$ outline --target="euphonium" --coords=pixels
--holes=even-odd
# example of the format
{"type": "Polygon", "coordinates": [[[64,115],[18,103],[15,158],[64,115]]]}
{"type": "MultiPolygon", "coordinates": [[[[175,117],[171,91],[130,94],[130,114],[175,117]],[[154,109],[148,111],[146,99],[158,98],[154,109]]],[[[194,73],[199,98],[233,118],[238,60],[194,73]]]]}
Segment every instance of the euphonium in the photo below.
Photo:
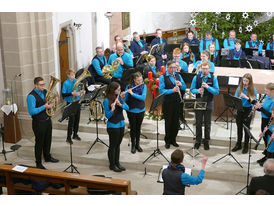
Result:
{"type": "Polygon", "coordinates": [[[91,115],[94,120],[101,120],[104,116],[104,109],[102,103],[99,101],[91,101],[89,106],[90,108],[91,113],[92,111],[92,115],[91,115]]]}
{"type": "MultiPolygon", "coordinates": [[[[82,82],[85,78],[90,77],[92,76],[88,70],[89,69],[85,68],[84,69],[83,73],[79,76],[74,84],[73,89],[73,91],[77,91],[78,88],[78,92],[80,93],[80,99],[82,99],[84,95],[84,92],[85,88],[82,82]]],[[[72,99],[73,103],[74,102],[77,100],[77,96],[73,96],[72,99]]]]}
{"type": "MultiPolygon", "coordinates": [[[[110,79],[112,78],[111,74],[115,72],[116,70],[120,65],[120,61],[116,60],[112,62],[112,65],[106,65],[102,68],[102,72],[105,78],[110,79]]],[[[120,55],[119,56],[120,58],[120,55]]]]}
{"type": "Polygon", "coordinates": [[[57,107],[57,104],[56,99],[57,95],[53,90],[56,85],[60,80],[52,76],[51,77],[51,78],[48,89],[45,99],[45,102],[49,104],[51,104],[54,106],[50,109],[46,109],[46,112],[48,116],[53,116],[56,111],[57,107]]]}

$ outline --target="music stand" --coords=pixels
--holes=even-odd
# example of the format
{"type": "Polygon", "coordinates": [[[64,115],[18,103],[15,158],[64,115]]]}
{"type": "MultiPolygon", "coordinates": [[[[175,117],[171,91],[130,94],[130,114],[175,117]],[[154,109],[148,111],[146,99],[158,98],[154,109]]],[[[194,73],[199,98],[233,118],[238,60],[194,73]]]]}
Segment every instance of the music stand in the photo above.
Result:
{"type": "MultiPolygon", "coordinates": [[[[79,101],[74,101],[76,102],[73,102],[64,107],[64,110],[62,116],[58,121],[61,122],[65,119],[69,117],[70,116],[74,115],[76,112],[80,107],[79,101]]],[[[71,169],[71,173],[74,173],[74,169],[78,174],[80,174],[76,167],[73,165],[72,154],[72,145],[70,142],[70,155],[71,163],[68,168],[65,169],[64,172],[68,172],[66,171],[70,168],[71,169]]]]}
{"type": "Polygon", "coordinates": [[[224,67],[240,67],[240,61],[239,60],[231,59],[222,59],[221,62],[221,66],[224,67]]]}
{"type": "MultiPolygon", "coordinates": [[[[226,106],[236,110],[241,111],[243,110],[242,103],[241,99],[237,97],[235,97],[229,94],[224,94],[224,98],[226,106]]],[[[230,129],[229,146],[229,152],[227,154],[213,162],[212,164],[214,164],[222,159],[227,156],[231,156],[241,168],[243,168],[242,166],[236,159],[232,154],[231,151],[232,132],[232,125],[233,121],[232,117],[230,121],[231,125],[230,129]]]]}
{"type": "MultiPolygon", "coordinates": [[[[95,110],[96,119],[93,121],[95,121],[96,129],[96,138],[95,140],[90,147],[87,153],[88,154],[93,146],[98,142],[103,144],[108,147],[109,147],[108,145],[99,138],[98,126],[98,122],[99,120],[97,118],[98,113],[97,112],[97,105],[95,110]]],[[[95,98],[102,96],[104,93],[107,87],[107,85],[105,85],[97,89],[95,94],[90,101],[95,101],[95,104],[101,103],[95,98]]]]}
{"type": "Polygon", "coordinates": [[[274,54],[273,50],[266,50],[266,57],[269,57],[270,59],[274,59],[274,54]]]}
{"type": "Polygon", "coordinates": [[[158,112],[157,107],[163,104],[164,99],[165,95],[164,93],[162,94],[160,94],[157,98],[156,97],[153,101],[151,105],[150,110],[149,112],[153,112],[154,114],[155,110],[157,112],[156,121],[156,125],[157,131],[156,129],[157,134],[156,132],[157,140],[157,146],[156,148],[151,155],[148,156],[143,163],[144,164],[151,158],[153,158],[157,156],[158,155],[160,155],[169,163],[168,159],[165,157],[159,148],[159,140],[158,123],[158,112]]]}
{"type": "Polygon", "coordinates": [[[248,163],[247,178],[247,183],[245,187],[243,188],[237,193],[235,194],[237,195],[241,193],[243,194],[245,194],[241,192],[245,189],[247,189],[246,194],[248,194],[249,177],[250,175],[249,170],[250,172],[250,167],[251,151],[251,139],[253,139],[257,144],[257,141],[252,134],[249,128],[244,124],[243,125],[243,126],[245,130],[248,134],[250,138],[248,139],[249,143],[249,154],[248,163]]]}
{"type": "Polygon", "coordinates": [[[2,137],[2,152],[0,152],[0,154],[3,154],[5,159],[5,161],[7,161],[6,154],[9,153],[13,152],[16,150],[7,151],[5,150],[4,141],[4,129],[2,125],[2,123],[0,129],[0,134],[2,137]]]}
{"type": "Polygon", "coordinates": [[[199,45],[193,44],[191,45],[190,46],[191,50],[195,55],[196,57],[196,54],[199,54],[199,45]]]}
{"type": "Polygon", "coordinates": [[[180,44],[167,44],[165,48],[165,51],[168,53],[172,54],[173,50],[176,48],[180,48],[180,44]]]}
{"type": "Polygon", "coordinates": [[[245,48],[244,50],[247,56],[258,56],[259,55],[258,52],[258,48],[245,48]]]}

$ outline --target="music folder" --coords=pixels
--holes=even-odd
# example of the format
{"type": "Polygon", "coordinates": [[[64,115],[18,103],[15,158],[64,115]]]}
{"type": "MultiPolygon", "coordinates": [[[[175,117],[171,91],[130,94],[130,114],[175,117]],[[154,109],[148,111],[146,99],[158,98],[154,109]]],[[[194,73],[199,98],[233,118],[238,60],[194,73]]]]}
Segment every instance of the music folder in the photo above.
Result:
{"type": "MultiPolygon", "coordinates": [[[[165,169],[169,166],[167,165],[163,165],[161,169],[160,170],[157,182],[159,183],[163,183],[162,173],[164,169],[165,169]]],[[[189,168],[185,168],[185,173],[191,176],[192,174],[192,170],[189,168]]]]}

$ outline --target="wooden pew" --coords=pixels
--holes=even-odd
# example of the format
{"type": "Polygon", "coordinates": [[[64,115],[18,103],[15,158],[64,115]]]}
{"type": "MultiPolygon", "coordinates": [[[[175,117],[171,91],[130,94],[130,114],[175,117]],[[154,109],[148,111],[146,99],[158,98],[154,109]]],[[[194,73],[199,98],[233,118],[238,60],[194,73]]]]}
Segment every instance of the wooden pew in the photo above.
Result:
{"type": "Polygon", "coordinates": [[[17,178],[31,180],[35,180],[53,183],[63,184],[64,187],[57,189],[49,187],[42,191],[42,193],[56,194],[61,195],[73,195],[88,194],[87,189],[88,188],[120,192],[123,194],[129,195],[133,194],[137,194],[137,192],[131,190],[131,184],[129,180],[116,179],[86,175],[71,173],[62,172],[50,170],[46,170],[34,168],[29,168],[22,173],[12,170],[15,165],[6,165],[0,164],[0,176],[4,176],[6,181],[6,185],[0,185],[7,188],[7,193],[10,195],[15,195],[17,190],[30,191],[35,192],[31,185],[25,185],[22,183],[14,183],[14,178],[17,178]],[[79,186],[79,187],[72,189],[71,186],[79,186]]]}

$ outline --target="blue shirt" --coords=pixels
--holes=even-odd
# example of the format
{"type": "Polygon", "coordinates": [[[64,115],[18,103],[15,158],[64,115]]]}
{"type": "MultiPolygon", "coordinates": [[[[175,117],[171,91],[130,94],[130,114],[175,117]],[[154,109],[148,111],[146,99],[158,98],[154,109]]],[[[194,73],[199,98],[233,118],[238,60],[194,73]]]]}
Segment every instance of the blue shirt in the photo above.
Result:
{"type": "MultiPolygon", "coordinates": [[[[203,42],[206,41],[206,46],[205,50],[209,50],[208,47],[211,42],[213,42],[213,37],[209,40],[208,41],[205,37],[201,42],[200,40],[200,48],[199,46],[200,53],[204,50],[203,47],[203,42]]],[[[220,49],[218,39],[215,39],[215,46],[216,50],[219,50],[220,49]]]]}
{"type": "MultiPolygon", "coordinates": [[[[124,63],[125,64],[131,67],[133,67],[133,60],[131,55],[125,52],[124,53],[121,57],[124,63]]],[[[120,64],[118,68],[116,70],[113,75],[113,77],[120,79],[122,78],[123,72],[126,69],[123,67],[124,66],[120,64]]],[[[114,53],[110,55],[108,62],[109,65],[112,65],[113,61],[115,61],[118,57],[117,53],[114,53]]]]}
{"type": "MultiPolygon", "coordinates": [[[[160,76],[159,81],[159,92],[160,94],[165,93],[166,95],[171,94],[173,93],[173,89],[165,89],[165,82],[164,75],[168,76],[173,84],[176,85],[175,82],[175,77],[174,79],[175,72],[172,77],[167,71],[166,73],[160,76]]],[[[185,90],[186,89],[186,85],[181,76],[182,75],[179,75],[180,81],[182,84],[183,85],[179,88],[182,90],[185,90]]]]}
{"type": "Polygon", "coordinates": [[[229,39],[231,38],[226,38],[225,40],[224,38],[223,47],[225,48],[229,48],[227,49],[231,50],[235,48],[235,42],[236,38],[233,40],[229,39]],[[229,40],[230,45],[229,47],[228,42],[229,40]]]}
{"type": "MultiPolygon", "coordinates": [[[[274,142],[271,142],[267,150],[269,152],[274,153],[274,142]]],[[[273,124],[269,126],[269,129],[273,134],[274,130],[274,124],[273,124]]],[[[269,141],[271,136],[269,135],[268,134],[267,141],[268,143],[269,141]]]]}
{"type": "MultiPolygon", "coordinates": [[[[70,93],[73,92],[74,82],[75,84],[76,80],[75,78],[72,82],[68,77],[67,80],[63,83],[62,94],[70,93]]],[[[73,102],[72,97],[73,97],[72,95],[70,96],[64,97],[64,98],[68,103],[72,103],[73,102]]],[[[79,95],[78,97],[75,97],[76,101],[80,100],[80,99],[79,95]]],[[[77,87],[76,92],[78,92],[78,88],[77,87]]]]}
{"type": "MultiPolygon", "coordinates": [[[[266,97],[262,105],[263,108],[267,111],[271,113],[272,113],[272,107],[274,107],[274,96],[272,97],[266,96],[266,97]]],[[[262,112],[261,111],[262,118],[270,118],[268,117],[262,112]]]]}
{"type": "MultiPolygon", "coordinates": [[[[113,115],[109,106],[109,102],[108,98],[105,98],[103,103],[104,107],[105,115],[107,119],[110,119],[112,116],[113,115]]],[[[125,126],[125,124],[124,120],[121,120],[121,121],[115,124],[116,123],[112,123],[108,121],[107,122],[107,128],[120,128],[125,126]]],[[[125,103],[123,104],[122,105],[122,109],[127,110],[129,109],[127,104],[125,103]]]]}
{"type": "MultiPolygon", "coordinates": [[[[257,44],[258,40],[257,40],[254,42],[250,40],[248,41],[246,41],[245,48],[257,48],[257,44]],[[252,47],[250,47],[248,42],[251,41],[252,47]]],[[[262,46],[262,45],[263,44],[259,43],[258,52],[260,54],[262,54],[262,48],[263,50],[262,46]]]]}
{"type": "MultiPolygon", "coordinates": [[[[252,105],[249,101],[242,97],[242,99],[241,97],[243,107],[251,107],[252,105]]],[[[257,100],[257,92],[255,86],[254,89],[255,100],[257,100]]],[[[240,97],[238,96],[239,90],[239,86],[236,91],[234,96],[236,97],[240,97]]],[[[247,88],[244,88],[243,92],[246,96],[247,94],[247,88]]]]}
{"type": "MultiPolygon", "coordinates": [[[[213,82],[213,87],[209,86],[207,90],[208,92],[214,95],[218,95],[219,93],[219,87],[217,78],[214,75],[213,82]]],[[[197,74],[193,79],[191,85],[190,91],[194,94],[198,94],[198,89],[200,88],[196,88],[197,78],[197,74]]],[[[209,73],[207,77],[204,80],[205,84],[207,82],[208,78],[211,78],[211,73],[209,73]]],[[[203,74],[201,73],[199,73],[200,77],[203,78],[203,74]]]]}
{"type": "MultiPolygon", "coordinates": [[[[43,105],[37,108],[36,107],[36,98],[31,94],[30,93],[27,97],[27,101],[28,111],[31,116],[38,114],[44,110],[45,110],[45,106],[43,105]]],[[[45,97],[43,91],[39,91],[36,89],[33,90],[45,101],[45,97]]]]}
{"type": "MultiPolygon", "coordinates": [[[[141,95],[139,95],[135,93],[132,94],[132,97],[136,99],[141,101],[145,101],[147,92],[147,87],[145,84],[141,95]]],[[[143,109],[135,108],[129,109],[129,108],[125,110],[132,113],[140,113],[145,111],[146,110],[145,106],[143,109]]],[[[126,102],[128,98],[129,95],[128,91],[125,95],[124,101],[126,102]]],[[[127,91],[128,87],[128,85],[126,88],[127,91]]]]}
{"type": "Polygon", "coordinates": [[[199,40],[196,38],[191,39],[191,40],[186,37],[186,39],[185,37],[182,41],[182,44],[187,43],[190,45],[199,45],[199,40]]]}
{"type": "MultiPolygon", "coordinates": [[[[267,50],[271,50],[270,47],[270,42],[268,42],[266,49],[267,50]]],[[[272,49],[274,52],[274,40],[272,43],[273,47],[272,49]]]]}
{"type": "MultiPolygon", "coordinates": [[[[184,52],[184,56],[183,56],[183,54],[181,53],[180,59],[182,59],[190,56],[190,52],[186,53],[186,52],[184,52]],[[185,56],[185,57],[184,57],[185,56]]],[[[193,61],[192,64],[195,64],[196,62],[195,56],[193,52],[191,52],[193,57],[193,61]]]]}
{"type": "MultiPolygon", "coordinates": [[[[206,60],[210,63],[210,72],[213,73],[215,72],[215,66],[210,60],[206,60]]],[[[194,65],[195,70],[196,69],[198,65],[202,63],[202,60],[197,61],[194,65]]]]}
{"type": "Polygon", "coordinates": [[[201,183],[202,183],[202,182],[204,178],[205,171],[204,170],[200,170],[200,174],[199,172],[198,176],[190,176],[189,174],[183,173],[181,175],[181,180],[182,184],[187,185],[197,185],[201,183]]]}
{"type": "MultiPolygon", "coordinates": [[[[100,66],[100,63],[98,59],[94,58],[92,62],[92,64],[96,72],[99,76],[103,76],[102,70],[100,66]]],[[[99,60],[104,64],[102,65],[107,65],[107,61],[105,56],[101,57],[97,55],[97,58],[101,59],[99,60]]]]}

